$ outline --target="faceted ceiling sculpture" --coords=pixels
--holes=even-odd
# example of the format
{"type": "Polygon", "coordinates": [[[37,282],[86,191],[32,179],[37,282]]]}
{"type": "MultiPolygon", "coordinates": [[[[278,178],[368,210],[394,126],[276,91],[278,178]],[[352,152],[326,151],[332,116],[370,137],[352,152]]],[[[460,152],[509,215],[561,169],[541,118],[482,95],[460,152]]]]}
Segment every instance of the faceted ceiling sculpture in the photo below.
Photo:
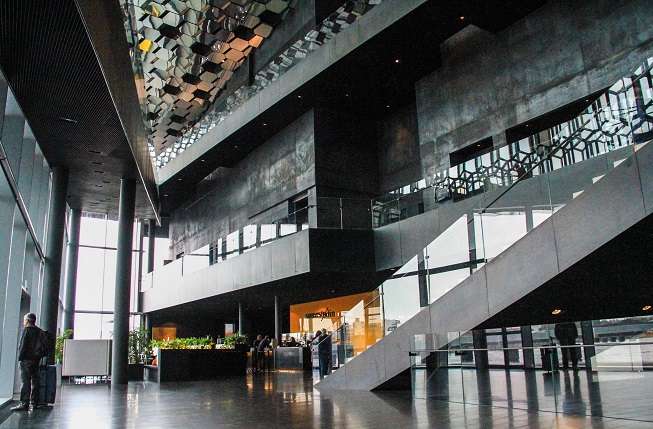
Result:
{"type": "Polygon", "coordinates": [[[229,80],[253,49],[259,47],[265,38],[269,37],[276,25],[284,19],[297,0],[127,0],[124,5],[127,16],[128,35],[134,46],[133,58],[137,76],[142,75],[145,93],[140,97],[151,135],[151,155],[155,157],[172,145],[191,127],[198,121],[221,93],[229,80]]]}

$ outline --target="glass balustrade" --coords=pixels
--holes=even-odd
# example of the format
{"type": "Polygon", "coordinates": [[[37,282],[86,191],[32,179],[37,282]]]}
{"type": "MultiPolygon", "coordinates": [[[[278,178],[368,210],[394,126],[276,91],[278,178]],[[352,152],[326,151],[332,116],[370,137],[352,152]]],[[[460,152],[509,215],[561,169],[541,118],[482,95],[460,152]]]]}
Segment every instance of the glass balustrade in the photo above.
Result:
{"type": "Polygon", "coordinates": [[[248,225],[236,231],[232,232],[208,245],[187,254],[157,270],[156,276],[151,273],[144,275],[141,284],[141,292],[155,286],[177,281],[181,276],[188,275],[233,258],[279,239],[312,227],[324,229],[370,229],[369,221],[370,205],[370,199],[317,197],[316,203],[284,215],[274,214],[258,218],[256,223],[248,225]],[[166,273],[166,280],[162,283],[157,280],[163,277],[159,272],[166,273]]]}
{"type": "Polygon", "coordinates": [[[550,324],[448,333],[439,335],[413,335],[410,342],[410,353],[414,397],[418,399],[439,399],[471,405],[482,405],[535,411],[560,412],[585,416],[620,417],[627,411],[629,420],[651,420],[648,393],[653,374],[653,315],[639,317],[573,322],[577,334],[574,345],[562,345],[556,334],[556,325],[550,324]],[[565,353],[569,369],[564,368],[565,353]],[[629,405],[624,407],[624,397],[629,405]],[[576,370],[573,363],[576,359],[576,370]]]}

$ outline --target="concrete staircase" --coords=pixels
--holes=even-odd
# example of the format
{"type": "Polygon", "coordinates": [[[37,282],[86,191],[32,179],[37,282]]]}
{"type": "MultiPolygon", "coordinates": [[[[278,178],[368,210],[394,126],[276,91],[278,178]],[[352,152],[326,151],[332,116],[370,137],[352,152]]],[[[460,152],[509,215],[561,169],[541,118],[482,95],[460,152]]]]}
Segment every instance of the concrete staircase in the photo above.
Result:
{"type": "MultiPolygon", "coordinates": [[[[649,215],[653,208],[653,145],[649,144],[641,148],[622,162],[613,154],[607,154],[605,160],[617,166],[596,182],[600,174],[594,174],[590,163],[582,163],[559,171],[564,172],[560,179],[570,183],[570,188],[563,187],[565,195],[571,193],[575,198],[491,261],[374,345],[317,384],[316,387],[356,390],[372,390],[409,368],[411,364],[409,354],[411,337],[416,334],[434,334],[435,339],[442,338],[441,344],[432,344],[436,348],[445,345],[448,332],[467,331],[482,323],[541,286],[581,260],[649,215]],[[574,188],[571,184],[592,179],[584,191],[574,188]]],[[[523,183],[523,187],[535,193],[541,186],[534,177],[523,183]]],[[[400,242],[399,247],[406,255],[410,254],[400,242]]],[[[381,237],[392,236],[386,231],[381,237]]],[[[556,197],[551,195],[554,205],[556,197]]]]}

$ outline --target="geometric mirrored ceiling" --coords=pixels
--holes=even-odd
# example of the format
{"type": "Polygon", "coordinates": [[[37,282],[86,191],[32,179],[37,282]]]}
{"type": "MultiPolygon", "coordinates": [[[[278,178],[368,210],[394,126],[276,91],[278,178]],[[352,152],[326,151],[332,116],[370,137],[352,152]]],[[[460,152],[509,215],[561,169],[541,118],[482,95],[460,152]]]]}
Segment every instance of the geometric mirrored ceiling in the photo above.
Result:
{"type": "Polygon", "coordinates": [[[290,11],[296,0],[124,0],[128,37],[134,47],[132,57],[137,79],[142,81],[144,93],[138,94],[151,137],[151,155],[155,157],[172,145],[191,127],[198,121],[224,89],[227,82],[249,54],[263,42],[290,11]]]}

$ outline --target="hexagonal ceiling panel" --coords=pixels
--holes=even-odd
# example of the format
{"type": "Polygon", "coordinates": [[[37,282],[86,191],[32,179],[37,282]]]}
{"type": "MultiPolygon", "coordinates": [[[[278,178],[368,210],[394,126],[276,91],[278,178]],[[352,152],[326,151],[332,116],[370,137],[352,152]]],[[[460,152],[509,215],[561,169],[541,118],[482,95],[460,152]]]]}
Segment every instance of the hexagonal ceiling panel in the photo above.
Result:
{"type": "Polygon", "coordinates": [[[151,135],[151,156],[155,157],[172,145],[191,127],[198,121],[224,89],[229,79],[243,63],[248,55],[264,41],[291,10],[295,0],[126,0],[123,4],[125,10],[128,36],[133,47],[133,60],[137,78],[142,80],[145,92],[140,94],[141,104],[151,135]]]}

